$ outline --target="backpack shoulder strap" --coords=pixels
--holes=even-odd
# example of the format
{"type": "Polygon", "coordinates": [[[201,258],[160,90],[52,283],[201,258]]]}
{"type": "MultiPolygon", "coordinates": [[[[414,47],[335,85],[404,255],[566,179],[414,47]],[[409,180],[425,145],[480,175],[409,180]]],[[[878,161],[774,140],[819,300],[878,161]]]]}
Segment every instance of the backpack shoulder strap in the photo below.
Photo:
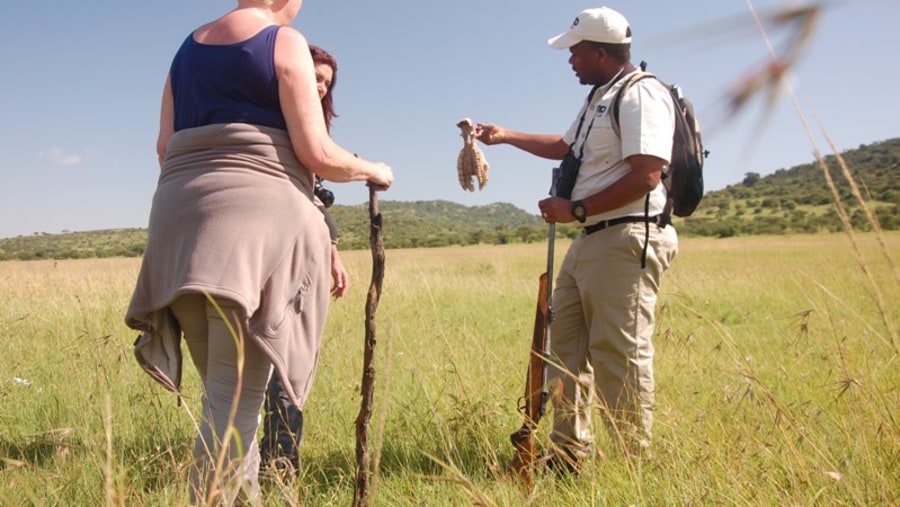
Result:
{"type": "Polygon", "coordinates": [[[641,70],[632,73],[623,83],[617,92],[610,106],[610,115],[612,127],[618,137],[621,137],[619,122],[619,114],[620,106],[623,96],[632,85],[638,81],[647,78],[657,78],[653,73],[641,70]]]}

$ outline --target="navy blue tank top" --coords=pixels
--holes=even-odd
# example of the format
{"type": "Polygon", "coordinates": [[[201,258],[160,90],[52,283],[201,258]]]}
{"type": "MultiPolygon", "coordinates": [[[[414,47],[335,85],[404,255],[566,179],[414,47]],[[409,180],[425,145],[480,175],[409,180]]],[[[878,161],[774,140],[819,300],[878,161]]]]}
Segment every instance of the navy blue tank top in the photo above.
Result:
{"type": "Polygon", "coordinates": [[[171,87],[174,99],[174,131],[212,124],[237,122],[286,129],[285,119],[281,111],[274,61],[274,45],[279,26],[273,25],[265,28],[249,39],[238,43],[225,45],[210,45],[196,42],[192,34],[188,36],[174,57],[170,70],[171,87]]]}

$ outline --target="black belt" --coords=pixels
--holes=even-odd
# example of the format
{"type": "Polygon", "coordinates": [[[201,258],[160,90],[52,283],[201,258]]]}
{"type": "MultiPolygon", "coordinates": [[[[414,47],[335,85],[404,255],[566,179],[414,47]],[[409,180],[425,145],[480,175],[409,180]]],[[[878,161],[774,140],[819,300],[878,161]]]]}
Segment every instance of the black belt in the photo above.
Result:
{"type": "Polygon", "coordinates": [[[655,224],[659,224],[661,216],[659,215],[650,217],[636,216],[627,216],[601,221],[597,223],[583,228],[583,234],[588,235],[616,225],[627,223],[642,223],[646,222],[655,224]]]}

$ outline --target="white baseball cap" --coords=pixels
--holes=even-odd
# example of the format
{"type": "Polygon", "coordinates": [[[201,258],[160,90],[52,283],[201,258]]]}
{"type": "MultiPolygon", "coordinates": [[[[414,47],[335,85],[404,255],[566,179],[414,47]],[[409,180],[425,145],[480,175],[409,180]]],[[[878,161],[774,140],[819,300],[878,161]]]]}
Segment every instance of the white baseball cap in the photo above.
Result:
{"type": "Polygon", "coordinates": [[[566,49],[584,40],[603,43],[618,44],[631,43],[631,31],[627,19],[620,13],[607,7],[601,7],[592,9],[587,9],[578,14],[571,26],[567,31],[548,40],[550,46],[557,49],[566,49]]]}

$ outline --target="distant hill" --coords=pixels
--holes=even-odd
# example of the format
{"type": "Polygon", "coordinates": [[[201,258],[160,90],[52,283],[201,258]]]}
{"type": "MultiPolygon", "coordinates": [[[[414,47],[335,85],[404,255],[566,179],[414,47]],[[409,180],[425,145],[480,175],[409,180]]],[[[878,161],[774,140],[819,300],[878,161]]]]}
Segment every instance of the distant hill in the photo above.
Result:
{"type": "MultiPolygon", "coordinates": [[[[547,228],[540,218],[507,203],[499,203],[470,207],[443,200],[406,202],[380,200],[379,207],[386,232],[384,239],[386,248],[407,248],[488,243],[497,244],[546,240],[547,228]]],[[[20,260],[136,256],[142,255],[147,236],[147,229],[118,229],[56,234],[38,234],[0,240],[0,261],[16,259],[20,260]]],[[[335,205],[329,209],[340,228],[340,249],[369,249],[369,220],[367,203],[353,206],[335,205]]]]}
{"type": "MultiPolygon", "coordinates": [[[[816,162],[779,170],[768,176],[748,172],[743,181],[717,191],[707,193],[693,216],[674,220],[680,234],[725,237],[739,235],[805,233],[842,230],[831,195],[822,172],[816,162]]],[[[546,241],[547,228],[540,218],[507,203],[468,207],[452,202],[439,200],[406,202],[381,200],[379,204],[385,226],[385,247],[390,248],[432,247],[481,243],[496,244],[546,241]]],[[[56,259],[127,256],[141,256],[146,240],[146,229],[117,229],[57,234],[39,234],[0,240],[0,260],[56,259]]],[[[841,153],[869,206],[875,210],[882,228],[888,230],[900,229],[900,180],[896,175],[900,166],[900,137],[859,147],[841,153]]],[[[335,205],[329,209],[341,228],[340,249],[368,249],[369,225],[367,204],[351,206],[335,205]]],[[[848,184],[834,156],[827,156],[826,163],[841,197],[841,202],[857,230],[870,230],[870,225],[852,195],[848,184]]],[[[578,230],[569,225],[560,225],[556,232],[561,236],[574,237],[578,230]]],[[[715,170],[712,161],[706,170],[715,170]]]]}
{"type": "MultiPolygon", "coordinates": [[[[502,243],[539,241],[546,238],[546,229],[542,219],[507,203],[497,203],[481,206],[468,207],[460,204],[441,200],[407,202],[391,201],[379,201],[379,208],[384,220],[386,247],[402,248],[426,247],[486,243],[502,243]]],[[[369,220],[367,203],[354,206],[333,206],[329,209],[340,228],[340,247],[348,249],[369,248],[369,220]]]]}
{"type": "MultiPolygon", "coordinates": [[[[765,177],[755,173],[747,173],[743,181],[706,195],[694,215],[678,223],[680,234],[726,237],[736,235],[802,233],[842,230],[830,190],[818,162],[813,162],[786,169],[780,169],[765,177]]],[[[844,151],[841,155],[869,207],[875,211],[880,225],[885,230],[900,230],[900,137],[844,151]]],[[[850,217],[855,229],[864,231],[872,229],[851,191],[851,187],[835,156],[829,154],[824,160],[840,196],[841,205],[850,217]]]]}

